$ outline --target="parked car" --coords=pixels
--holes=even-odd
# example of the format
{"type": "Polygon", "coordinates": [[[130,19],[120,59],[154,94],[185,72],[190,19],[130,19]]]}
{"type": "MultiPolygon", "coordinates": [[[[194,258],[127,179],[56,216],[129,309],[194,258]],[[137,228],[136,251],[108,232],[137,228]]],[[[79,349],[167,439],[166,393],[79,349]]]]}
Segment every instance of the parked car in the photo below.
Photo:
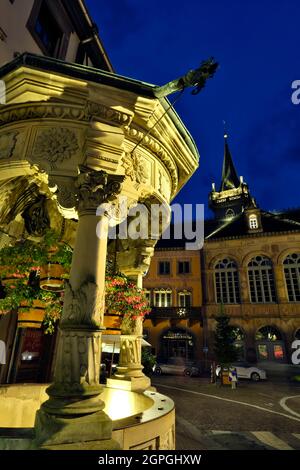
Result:
{"type": "Polygon", "coordinates": [[[167,362],[160,362],[155,364],[153,368],[153,372],[157,375],[166,374],[176,375],[193,376],[198,376],[200,373],[200,369],[197,365],[193,363],[180,360],[176,359],[171,359],[167,362]]]}
{"type": "MultiPolygon", "coordinates": [[[[258,381],[267,379],[266,375],[266,371],[246,362],[237,362],[232,365],[237,371],[238,380],[239,379],[246,378],[257,382],[258,381]]],[[[219,376],[221,370],[221,366],[217,366],[216,369],[216,375],[219,376]]]]}

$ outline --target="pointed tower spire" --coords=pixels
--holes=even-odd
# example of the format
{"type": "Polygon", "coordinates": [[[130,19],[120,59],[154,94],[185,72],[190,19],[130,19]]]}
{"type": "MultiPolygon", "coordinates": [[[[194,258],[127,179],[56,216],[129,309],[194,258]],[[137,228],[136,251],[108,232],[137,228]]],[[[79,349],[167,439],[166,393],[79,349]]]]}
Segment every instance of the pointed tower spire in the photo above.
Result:
{"type": "Polygon", "coordinates": [[[242,176],[239,178],[235,169],[227,141],[228,136],[225,130],[224,139],[224,156],[222,172],[222,179],[219,191],[217,192],[214,184],[209,195],[209,207],[214,213],[216,218],[222,220],[227,220],[236,216],[244,212],[246,208],[250,206],[252,200],[247,183],[245,183],[242,176]]]}
{"type": "Polygon", "coordinates": [[[239,187],[240,185],[240,179],[239,179],[235,168],[233,162],[231,154],[229,148],[227,138],[228,140],[228,136],[225,132],[224,137],[224,155],[222,173],[222,179],[220,188],[220,192],[239,187]]]}

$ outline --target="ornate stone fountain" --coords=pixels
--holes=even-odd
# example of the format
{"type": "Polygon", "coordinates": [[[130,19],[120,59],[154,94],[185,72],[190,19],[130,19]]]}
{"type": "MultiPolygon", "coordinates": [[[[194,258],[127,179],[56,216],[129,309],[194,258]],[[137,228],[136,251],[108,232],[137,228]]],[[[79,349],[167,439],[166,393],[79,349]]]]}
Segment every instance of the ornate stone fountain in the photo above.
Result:
{"type": "MultiPolygon", "coordinates": [[[[168,205],[198,167],[198,152],[191,137],[165,97],[156,97],[167,93],[151,85],[87,67],[64,63],[56,60],[25,54],[0,69],[0,78],[6,82],[7,104],[0,106],[0,226],[7,235],[3,242],[22,236],[38,237],[45,213],[49,216],[52,228],[61,229],[62,239],[74,246],[74,251],[70,278],[66,291],[53,384],[47,389],[48,400],[38,400],[38,406],[43,403],[36,415],[34,445],[45,448],[109,449],[114,448],[172,448],[174,444],[174,408],[171,401],[150,391],[144,393],[144,411],[136,389],[142,392],[150,385],[140,366],[139,337],[122,339],[118,376],[104,392],[99,382],[101,340],[104,309],[104,291],[107,242],[110,220],[109,213],[104,211],[98,216],[96,212],[98,205],[109,202],[115,204],[119,195],[126,196],[129,208],[142,201],[150,209],[152,203],[168,205]],[[123,429],[145,424],[147,440],[136,432],[136,439],[126,444],[123,429]],[[24,228],[24,211],[30,214],[30,207],[42,200],[38,211],[33,211],[29,234],[24,228]],[[132,403],[127,412],[113,413],[113,403],[132,403]],[[161,437],[153,420],[162,419],[163,438],[161,437]],[[157,400],[169,404],[165,407],[157,405],[157,400]]],[[[148,268],[156,240],[138,239],[125,241],[118,262],[121,270],[141,284],[142,277],[148,268]]],[[[177,88],[172,84],[172,93],[177,88]]]]}

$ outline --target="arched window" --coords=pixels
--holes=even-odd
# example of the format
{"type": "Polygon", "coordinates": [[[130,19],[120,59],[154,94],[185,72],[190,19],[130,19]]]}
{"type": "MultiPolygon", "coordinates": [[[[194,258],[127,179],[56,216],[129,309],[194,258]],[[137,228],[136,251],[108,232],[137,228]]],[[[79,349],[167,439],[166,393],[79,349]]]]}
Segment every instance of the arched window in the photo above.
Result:
{"type": "Polygon", "coordinates": [[[151,292],[151,290],[147,289],[143,289],[145,294],[145,296],[148,301],[150,306],[152,305],[151,292]]]}
{"type": "Polygon", "coordinates": [[[237,266],[235,262],[231,259],[225,258],[224,260],[219,260],[215,266],[215,281],[216,303],[222,303],[231,304],[240,303],[240,295],[238,273],[237,266]]]}
{"type": "Polygon", "coordinates": [[[252,229],[257,229],[258,227],[258,222],[257,215],[253,214],[251,214],[248,219],[249,223],[249,228],[252,229]]]}
{"type": "Polygon", "coordinates": [[[273,271],[272,262],[270,259],[263,256],[257,256],[251,260],[248,265],[248,273],[250,290],[250,294],[251,302],[256,303],[271,303],[276,301],[275,287],[273,271]]]}
{"type": "Polygon", "coordinates": [[[300,253],[294,253],[288,255],[283,262],[285,278],[288,296],[290,302],[300,302],[300,253]]]}
{"type": "Polygon", "coordinates": [[[156,289],[154,292],[154,305],[157,307],[171,307],[172,305],[172,293],[171,289],[156,289]]]}
{"type": "Polygon", "coordinates": [[[183,291],[178,293],[178,306],[181,307],[190,307],[191,305],[191,292],[187,291],[183,291]]]}
{"type": "Polygon", "coordinates": [[[269,361],[284,361],[286,358],[284,342],[281,333],[276,327],[269,325],[263,327],[258,330],[255,337],[257,350],[258,360],[269,361]]]}
{"type": "Polygon", "coordinates": [[[270,342],[278,341],[282,340],[282,336],[279,330],[276,328],[272,326],[264,326],[258,330],[256,334],[255,339],[261,341],[272,341],[270,342]]]}

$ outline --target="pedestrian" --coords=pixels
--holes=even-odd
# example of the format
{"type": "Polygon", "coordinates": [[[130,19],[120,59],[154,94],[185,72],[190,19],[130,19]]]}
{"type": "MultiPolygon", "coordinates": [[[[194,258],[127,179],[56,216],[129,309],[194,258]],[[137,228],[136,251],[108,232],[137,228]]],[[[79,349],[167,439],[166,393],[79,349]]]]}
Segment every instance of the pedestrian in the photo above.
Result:
{"type": "Polygon", "coordinates": [[[229,380],[231,383],[231,387],[232,389],[236,389],[237,387],[237,380],[238,382],[237,372],[236,368],[231,368],[229,374],[229,380]]]}

